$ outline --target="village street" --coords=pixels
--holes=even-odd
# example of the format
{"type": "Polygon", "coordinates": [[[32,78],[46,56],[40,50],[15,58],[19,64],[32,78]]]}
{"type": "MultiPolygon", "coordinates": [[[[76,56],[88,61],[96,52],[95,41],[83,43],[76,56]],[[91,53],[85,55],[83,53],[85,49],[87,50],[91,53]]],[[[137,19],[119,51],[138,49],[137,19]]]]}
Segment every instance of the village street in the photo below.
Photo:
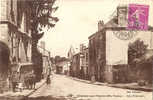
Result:
{"type": "Polygon", "coordinates": [[[28,100],[115,100],[113,99],[122,100],[152,100],[152,92],[147,92],[124,89],[116,88],[111,87],[94,85],[81,82],[74,80],[71,78],[67,76],[61,75],[54,75],[52,79],[52,81],[50,85],[44,85],[39,89],[27,98],[25,99],[28,100]]]}

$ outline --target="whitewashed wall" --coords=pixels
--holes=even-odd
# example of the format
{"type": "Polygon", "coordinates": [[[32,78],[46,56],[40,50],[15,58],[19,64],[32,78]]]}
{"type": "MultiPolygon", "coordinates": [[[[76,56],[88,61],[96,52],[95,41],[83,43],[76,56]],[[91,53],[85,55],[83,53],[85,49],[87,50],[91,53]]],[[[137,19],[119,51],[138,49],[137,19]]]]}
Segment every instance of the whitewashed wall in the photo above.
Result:
{"type": "Polygon", "coordinates": [[[131,41],[131,43],[138,39],[139,38],[144,41],[144,43],[148,45],[148,49],[153,49],[153,35],[150,34],[153,34],[153,31],[152,33],[149,31],[139,31],[138,30],[137,35],[135,35],[132,39],[126,40],[122,40],[117,37],[113,34],[113,31],[107,31],[106,34],[106,64],[109,65],[123,64],[127,64],[128,62],[128,45],[131,41]]]}

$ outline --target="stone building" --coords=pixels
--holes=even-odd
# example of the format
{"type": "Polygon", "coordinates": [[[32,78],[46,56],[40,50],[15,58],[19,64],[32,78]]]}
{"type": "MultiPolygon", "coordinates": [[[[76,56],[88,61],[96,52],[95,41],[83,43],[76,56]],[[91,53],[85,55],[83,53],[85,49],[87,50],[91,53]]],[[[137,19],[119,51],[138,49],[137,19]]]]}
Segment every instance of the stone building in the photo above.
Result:
{"type": "Polygon", "coordinates": [[[52,64],[52,63],[50,59],[50,51],[46,50],[45,42],[44,41],[40,41],[40,46],[37,47],[40,52],[42,55],[42,65],[39,66],[42,66],[42,73],[44,76],[45,77],[50,74],[51,74],[52,64]]]}
{"type": "Polygon", "coordinates": [[[73,46],[70,46],[70,48],[68,52],[67,56],[70,61],[72,61],[73,55],[75,54],[75,50],[74,50],[73,46]]]}
{"type": "MultiPolygon", "coordinates": [[[[89,64],[88,68],[89,66],[88,70],[89,74],[90,77],[94,76],[97,81],[103,81],[104,77],[104,67],[106,63],[106,46],[105,48],[106,44],[105,43],[106,39],[104,31],[100,31],[100,30],[99,31],[89,37],[89,48],[88,46],[89,50],[89,64]]],[[[98,29],[99,29],[101,29],[99,25],[97,26],[99,26],[98,29]]]]}
{"type": "Polygon", "coordinates": [[[67,59],[68,58],[70,62],[69,67],[69,75],[72,76],[73,76],[73,70],[72,67],[73,69],[72,63],[74,54],[75,56],[75,51],[72,45],[71,45],[67,55],[67,59]]]}
{"type": "Polygon", "coordinates": [[[70,74],[71,76],[80,78],[80,69],[81,71],[80,64],[80,53],[75,53],[77,54],[73,55],[72,62],[70,68],[70,74]]]}
{"type": "Polygon", "coordinates": [[[1,9],[0,10],[0,41],[4,43],[9,47],[10,55],[10,68],[12,68],[12,71],[17,69],[18,64],[20,63],[20,65],[31,65],[31,42],[32,44],[31,38],[30,21],[30,20],[29,16],[31,12],[30,11],[29,6],[25,0],[1,0],[0,5],[1,9]]]}
{"type": "Polygon", "coordinates": [[[69,71],[70,61],[69,60],[65,60],[65,61],[58,62],[56,65],[57,69],[56,67],[56,73],[59,74],[69,75],[69,73],[70,69],[69,71]]]}
{"type": "Polygon", "coordinates": [[[144,30],[129,30],[126,28],[127,24],[127,6],[118,6],[117,9],[117,14],[105,24],[103,24],[102,20],[100,23],[99,21],[98,28],[99,30],[94,34],[89,37],[89,67],[90,77],[95,76],[96,80],[100,81],[104,81],[112,83],[117,82],[122,82],[126,81],[126,73],[128,62],[128,44],[138,39],[138,38],[142,40],[146,45],[147,43],[148,47],[147,49],[153,49],[153,39],[152,41],[153,35],[153,27],[151,27],[149,26],[147,30],[143,31],[144,30]],[[122,75],[118,74],[122,71],[123,74],[124,72],[124,75],[122,75]],[[115,77],[116,72],[119,76],[115,77]]]}
{"type": "Polygon", "coordinates": [[[89,56],[88,47],[87,48],[84,44],[80,44],[80,64],[82,77],[83,79],[87,79],[88,77],[88,62],[89,58],[88,60],[89,56]]]}
{"type": "Polygon", "coordinates": [[[70,69],[70,75],[76,77],[83,79],[88,79],[88,75],[89,71],[88,73],[89,69],[88,71],[89,58],[89,54],[88,47],[84,44],[80,44],[80,49],[76,48],[76,49],[75,51],[71,45],[71,47],[68,53],[68,57],[70,62],[70,66],[69,71],[70,69]]]}

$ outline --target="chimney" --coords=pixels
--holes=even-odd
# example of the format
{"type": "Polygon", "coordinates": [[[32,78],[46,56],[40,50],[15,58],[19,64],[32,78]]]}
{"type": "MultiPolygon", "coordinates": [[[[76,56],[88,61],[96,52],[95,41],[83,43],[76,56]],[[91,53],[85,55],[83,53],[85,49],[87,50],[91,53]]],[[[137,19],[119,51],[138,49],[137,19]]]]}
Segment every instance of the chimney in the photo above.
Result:
{"type": "Polygon", "coordinates": [[[127,27],[127,6],[118,6],[117,8],[117,12],[118,26],[121,27],[127,27]]]}
{"type": "Polygon", "coordinates": [[[102,21],[101,19],[98,23],[98,31],[102,30],[102,29],[104,25],[103,19],[102,21]]]}

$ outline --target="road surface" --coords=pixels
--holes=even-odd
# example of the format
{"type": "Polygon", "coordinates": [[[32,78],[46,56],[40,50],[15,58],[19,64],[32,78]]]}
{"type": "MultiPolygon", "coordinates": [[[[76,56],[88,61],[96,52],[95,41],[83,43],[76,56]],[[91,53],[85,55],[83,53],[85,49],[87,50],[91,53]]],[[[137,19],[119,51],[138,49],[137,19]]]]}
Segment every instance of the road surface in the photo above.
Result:
{"type": "Polygon", "coordinates": [[[72,78],[62,75],[54,75],[54,76],[50,85],[45,85],[41,87],[41,88],[31,95],[30,95],[28,99],[25,100],[152,100],[152,92],[147,92],[132,90],[116,88],[106,86],[102,86],[90,84],[85,83],[74,80],[72,78]]]}

